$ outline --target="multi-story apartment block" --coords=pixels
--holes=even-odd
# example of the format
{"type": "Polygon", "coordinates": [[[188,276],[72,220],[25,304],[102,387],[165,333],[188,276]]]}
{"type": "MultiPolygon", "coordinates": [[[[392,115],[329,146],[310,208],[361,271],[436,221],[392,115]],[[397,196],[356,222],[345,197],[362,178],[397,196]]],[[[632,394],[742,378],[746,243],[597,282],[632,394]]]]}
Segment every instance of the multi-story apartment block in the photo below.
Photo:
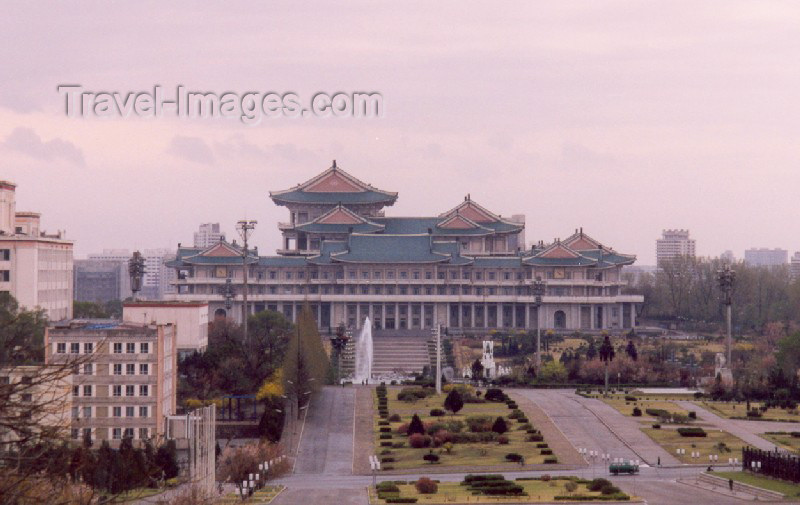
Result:
{"type": "Polygon", "coordinates": [[[783,265],[787,265],[789,261],[788,256],[788,252],[789,251],[777,248],[773,249],[763,248],[753,248],[745,250],[744,260],[747,265],[752,266],[777,267],[783,265]]]}
{"type": "Polygon", "coordinates": [[[114,300],[124,300],[132,295],[127,262],[119,260],[107,260],[79,259],[74,261],[74,300],[82,302],[106,302],[114,300]]]}
{"type": "Polygon", "coordinates": [[[220,223],[205,223],[200,225],[198,232],[194,232],[194,248],[207,248],[225,239],[225,234],[220,231],[220,223]]]}
{"type": "MultiPolygon", "coordinates": [[[[636,257],[619,253],[577,230],[567,238],[526,250],[520,237],[525,223],[504,218],[479,205],[468,195],[461,203],[435,217],[386,217],[382,209],[395,203],[397,193],[379,190],[338,168],[335,163],[330,169],[291,189],[269,193],[274,202],[289,209],[289,221],[278,225],[284,237],[277,256],[261,256],[250,250],[247,259],[249,311],[276,310],[295,320],[302,305],[308,303],[323,332],[343,323],[357,329],[368,315],[376,329],[430,329],[437,323],[453,329],[479,333],[492,328],[536,328],[539,314],[533,289],[534,281],[540,277],[546,285],[541,308],[541,327],[563,330],[594,330],[635,327],[635,304],[643,302],[642,296],[623,294],[622,266],[634,263],[636,257]]],[[[205,300],[216,317],[227,315],[242,320],[243,250],[234,243],[221,242],[205,249],[179,247],[177,259],[169,264],[178,272],[176,300],[205,300]],[[232,312],[226,310],[225,285],[230,278],[235,292],[232,312]]]]}
{"type": "Polygon", "coordinates": [[[15,450],[14,445],[22,438],[29,438],[28,443],[35,442],[40,436],[50,441],[65,437],[69,434],[71,420],[70,415],[72,404],[72,375],[66,374],[64,368],[36,365],[0,366],[0,391],[4,391],[3,400],[6,404],[3,410],[3,417],[0,421],[0,451],[5,453],[15,450]],[[18,417],[26,421],[14,420],[18,417]]]}
{"type": "Polygon", "coordinates": [[[797,279],[800,278],[800,252],[795,252],[790,261],[790,274],[793,279],[797,279]]]}
{"type": "Polygon", "coordinates": [[[14,296],[21,306],[30,309],[43,309],[50,320],[60,320],[72,317],[73,303],[73,242],[65,239],[63,232],[48,234],[40,229],[40,213],[16,211],[15,184],[5,181],[0,181],[0,292],[7,292],[14,296]]]}
{"type": "Polygon", "coordinates": [[[682,257],[695,257],[695,240],[689,237],[689,230],[679,230],[663,230],[662,234],[662,238],[656,241],[656,252],[657,266],[660,268],[664,262],[682,257]]]}
{"type": "Polygon", "coordinates": [[[74,440],[88,435],[97,440],[107,440],[114,446],[126,435],[136,440],[163,436],[164,418],[175,413],[176,403],[177,371],[176,333],[173,325],[140,324],[110,320],[75,320],[49,326],[45,333],[46,360],[50,365],[74,361],[78,363],[72,377],[72,407],[71,435],[74,440]]]}

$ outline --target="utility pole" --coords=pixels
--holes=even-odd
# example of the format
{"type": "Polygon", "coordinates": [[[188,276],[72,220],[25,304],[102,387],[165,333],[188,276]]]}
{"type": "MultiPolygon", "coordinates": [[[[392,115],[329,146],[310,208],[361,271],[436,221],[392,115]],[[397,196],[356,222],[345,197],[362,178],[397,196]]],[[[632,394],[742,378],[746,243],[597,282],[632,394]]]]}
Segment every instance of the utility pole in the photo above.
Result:
{"type": "Polygon", "coordinates": [[[441,395],[442,391],[441,376],[442,372],[441,367],[441,325],[437,323],[435,328],[436,346],[436,376],[435,380],[436,388],[436,393],[441,395]]]}
{"type": "Polygon", "coordinates": [[[247,262],[249,253],[248,248],[248,239],[250,234],[254,229],[258,221],[252,220],[239,220],[236,227],[243,241],[243,249],[242,253],[243,267],[243,320],[244,342],[248,343],[248,303],[247,299],[248,293],[248,269],[247,262]]]}

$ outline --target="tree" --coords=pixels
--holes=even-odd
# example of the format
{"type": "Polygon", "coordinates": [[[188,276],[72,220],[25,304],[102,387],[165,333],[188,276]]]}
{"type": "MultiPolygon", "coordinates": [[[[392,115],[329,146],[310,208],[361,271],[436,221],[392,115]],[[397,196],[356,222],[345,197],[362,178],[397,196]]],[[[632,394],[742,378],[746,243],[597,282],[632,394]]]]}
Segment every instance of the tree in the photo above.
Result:
{"type": "Polygon", "coordinates": [[[157,465],[163,473],[164,479],[176,478],[179,472],[179,467],[177,461],[177,448],[174,440],[169,440],[167,443],[159,447],[156,452],[155,461],[157,465]]]}
{"type": "Polygon", "coordinates": [[[471,372],[473,380],[479,380],[483,378],[484,368],[480,360],[481,359],[476,359],[471,366],[471,372]]]}
{"type": "Polygon", "coordinates": [[[504,433],[508,431],[508,427],[506,421],[502,416],[498,416],[494,422],[492,426],[491,431],[502,435],[504,433]]]}
{"type": "Polygon", "coordinates": [[[453,388],[449,393],[446,398],[444,402],[444,407],[449,411],[454,414],[455,414],[463,408],[464,402],[462,397],[458,389],[453,388]]]}
{"type": "Polygon", "coordinates": [[[563,363],[554,361],[550,361],[542,365],[539,375],[539,380],[544,383],[561,383],[566,382],[568,375],[567,370],[563,363]]]}
{"type": "Polygon", "coordinates": [[[591,339],[588,348],[586,352],[586,359],[588,360],[592,360],[596,358],[597,356],[597,348],[596,350],[594,339],[591,339]]]}
{"type": "Polygon", "coordinates": [[[425,429],[423,424],[419,416],[415,413],[412,417],[411,421],[407,429],[406,435],[410,436],[416,433],[423,435],[425,434],[425,429]]]}
{"type": "Polygon", "coordinates": [[[218,480],[234,482],[241,493],[242,482],[249,479],[249,474],[259,473],[258,465],[266,461],[274,461],[266,475],[269,479],[278,477],[287,472],[290,468],[288,460],[282,457],[282,451],[279,445],[262,442],[248,444],[243,446],[227,447],[221,452],[217,473],[218,480]]]}
{"type": "Polygon", "coordinates": [[[605,385],[605,394],[609,393],[608,392],[608,367],[609,363],[613,360],[615,356],[615,352],[608,335],[605,335],[603,342],[599,350],[599,356],[604,365],[605,385]]]}
{"type": "Polygon", "coordinates": [[[309,305],[305,304],[299,315],[298,321],[288,345],[283,363],[283,373],[286,390],[296,403],[298,419],[303,406],[307,404],[312,393],[319,390],[328,375],[329,362],[316,325],[315,319],[311,312],[309,305]]]}
{"type": "Polygon", "coordinates": [[[634,361],[638,361],[638,352],[633,340],[629,340],[627,346],[625,350],[627,355],[634,361]]]}

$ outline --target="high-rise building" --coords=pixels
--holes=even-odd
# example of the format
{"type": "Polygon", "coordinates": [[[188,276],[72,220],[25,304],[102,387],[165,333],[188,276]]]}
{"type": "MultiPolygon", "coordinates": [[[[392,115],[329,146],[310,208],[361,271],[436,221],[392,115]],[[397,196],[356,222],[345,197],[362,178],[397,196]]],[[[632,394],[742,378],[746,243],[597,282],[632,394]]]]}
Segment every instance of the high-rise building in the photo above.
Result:
{"type": "Polygon", "coordinates": [[[177,368],[176,333],[174,325],[141,324],[111,320],[74,320],[49,326],[45,334],[45,359],[48,364],[60,364],[83,357],[72,376],[72,406],[71,435],[73,439],[81,439],[88,434],[94,440],[107,440],[114,446],[127,436],[137,440],[164,436],[165,417],[176,413],[177,368]]]}
{"type": "MultiPolygon", "coordinates": [[[[170,249],[161,249],[146,249],[141,252],[145,262],[145,272],[142,282],[142,290],[139,296],[144,299],[153,300],[162,300],[165,294],[174,293],[174,287],[175,273],[174,269],[165,267],[165,262],[173,260],[176,253],[170,249]]],[[[126,249],[104,249],[102,253],[89,254],[87,259],[105,261],[123,261],[126,267],[132,255],[131,251],[126,249]]]]}
{"type": "Polygon", "coordinates": [[[225,239],[225,234],[221,232],[219,223],[205,223],[200,225],[198,232],[194,232],[194,247],[199,248],[207,248],[225,239]]]}
{"type": "MultiPolygon", "coordinates": [[[[416,217],[387,217],[382,210],[396,201],[397,193],[380,190],[350,175],[335,164],[326,171],[288,190],[269,193],[274,203],[287,208],[290,219],[277,225],[283,236],[277,256],[260,256],[252,248],[247,256],[248,312],[272,309],[295,321],[302,307],[308,305],[323,332],[342,324],[359,329],[367,316],[377,330],[429,330],[438,324],[457,332],[484,334],[495,328],[578,330],[626,329],[636,326],[636,304],[643,302],[643,296],[623,293],[622,267],[633,263],[636,257],[614,251],[578,229],[567,237],[526,250],[520,236],[524,228],[523,218],[507,219],[481,206],[470,196],[439,215],[416,217]],[[534,283],[540,277],[547,286],[540,308],[537,304],[534,283]]],[[[231,317],[241,321],[244,271],[241,246],[221,241],[205,249],[179,247],[178,258],[169,264],[178,271],[178,292],[170,299],[208,302],[212,317],[231,317]],[[229,280],[233,291],[227,305],[224,294],[229,280]]]]}
{"type": "Polygon", "coordinates": [[[774,267],[788,264],[788,252],[789,251],[777,248],[773,249],[763,248],[753,248],[745,250],[744,260],[747,265],[752,266],[774,267]]]}
{"type": "Polygon", "coordinates": [[[40,228],[40,213],[16,211],[15,191],[17,185],[6,181],[0,181],[0,292],[10,293],[22,307],[29,309],[43,309],[51,321],[71,318],[73,310],[73,242],[65,239],[62,231],[50,235],[40,228]]]}
{"type": "Polygon", "coordinates": [[[735,259],[734,253],[730,250],[726,250],[720,255],[720,259],[725,262],[730,263],[734,263],[735,259]]]}
{"type": "Polygon", "coordinates": [[[790,264],[790,274],[793,279],[800,279],[800,252],[795,252],[791,259],[790,264]]]}
{"type": "Polygon", "coordinates": [[[664,261],[668,261],[680,257],[695,257],[695,240],[689,237],[689,230],[678,229],[662,230],[662,238],[656,240],[656,254],[657,266],[661,267],[664,261]]]}
{"type": "Polygon", "coordinates": [[[82,302],[96,302],[103,303],[114,300],[124,300],[132,295],[130,288],[130,278],[126,261],[112,260],[79,259],[74,261],[74,300],[82,302]]]}

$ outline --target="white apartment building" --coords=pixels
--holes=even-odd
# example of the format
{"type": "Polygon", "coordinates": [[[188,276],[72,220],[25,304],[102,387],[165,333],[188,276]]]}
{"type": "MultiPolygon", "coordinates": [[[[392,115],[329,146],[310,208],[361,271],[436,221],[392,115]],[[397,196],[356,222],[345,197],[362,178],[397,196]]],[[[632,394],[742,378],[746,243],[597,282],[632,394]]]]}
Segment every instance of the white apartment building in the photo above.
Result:
{"type": "Polygon", "coordinates": [[[789,251],[777,248],[773,249],[763,248],[753,248],[745,250],[744,260],[747,265],[752,266],[774,267],[787,264],[789,262],[788,257],[788,252],[789,251]]]}
{"type": "MultiPolygon", "coordinates": [[[[150,300],[160,300],[166,294],[175,293],[175,288],[173,284],[176,279],[176,274],[174,270],[165,266],[165,262],[175,259],[175,251],[168,249],[146,249],[141,252],[145,262],[145,273],[142,284],[142,291],[139,295],[143,298],[150,300]]],[[[114,261],[124,261],[126,265],[132,256],[132,252],[127,249],[104,249],[102,253],[89,254],[87,258],[91,260],[114,261]]]]}
{"type": "Polygon", "coordinates": [[[0,292],[8,292],[26,309],[43,309],[50,320],[61,320],[71,318],[73,309],[73,242],[65,239],[62,231],[49,235],[40,228],[40,213],[16,211],[15,191],[16,184],[6,181],[0,181],[0,292]]]}
{"type": "Polygon", "coordinates": [[[663,262],[680,257],[694,257],[696,253],[695,250],[695,240],[689,237],[689,230],[678,229],[662,230],[662,238],[656,240],[656,252],[657,266],[661,267],[663,262]]]}
{"type": "Polygon", "coordinates": [[[225,239],[225,234],[220,231],[220,223],[204,223],[199,226],[199,231],[194,233],[194,248],[207,248],[225,239]]]}
{"type": "Polygon", "coordinates": [[[790,274],[793,279],[797,279],[800,278],[800,251],[795,252],[791,259],[790,264],[790,274]]]}

